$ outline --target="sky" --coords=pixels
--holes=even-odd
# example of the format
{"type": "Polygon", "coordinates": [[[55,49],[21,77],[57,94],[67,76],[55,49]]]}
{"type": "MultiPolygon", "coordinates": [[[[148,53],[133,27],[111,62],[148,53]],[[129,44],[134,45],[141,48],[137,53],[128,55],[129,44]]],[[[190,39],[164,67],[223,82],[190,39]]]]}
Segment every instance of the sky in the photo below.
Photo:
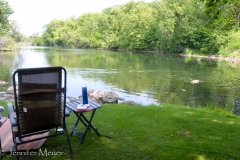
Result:
{"type": "MultiPolygon", "coordinates": [[[[14,11],[14,12],[9,18],[9,20],[15,20],[19,27],[20,32],[24,34],[25,36],[29,36],[36,33],[40,33],[41,34],[43,30],[43,26],[49,23],[52,19],[64,20],[72,16],[79,17],[84,13],[95,12],[99,12],[101,13],[103,9],[117,5],[121,5],[131,1],[132,0],[5,0],[14,11]]],[[[148,2],[152,2],[152,0],[142,0],[148,2]]],[[[137,1],[139,0],[134,0],[137,1]]]]}

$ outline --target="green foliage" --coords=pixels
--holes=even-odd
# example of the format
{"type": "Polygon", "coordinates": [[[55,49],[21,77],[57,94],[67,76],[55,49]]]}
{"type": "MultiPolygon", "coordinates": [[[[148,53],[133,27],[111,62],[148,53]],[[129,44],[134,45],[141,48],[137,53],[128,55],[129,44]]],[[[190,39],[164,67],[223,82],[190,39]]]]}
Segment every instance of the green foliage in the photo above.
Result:
{"type": "Polygon", "coordinates": [[[16,24],[16,22],[12,21],[11,23],[8,19],[9,17],[13,12],[13,11],[8,4],[9,3],[3,0],[0,0],[0,50],[5,50],[16,49],[15,42],[15,41],[19,42],[21,39],[21,35],[19,31],[16,29],[18,28],[16,24]]]}
{"type": "Polygon", "coordinates": [[[15,21],[10,21],[8,32],[6,32],[4,36],[0,37],[0,49],[5,50],[17,50],[18,46],[17,47],[17,43],[23,41],[24,37],[20,32],[17,24],[15,21]]]}
{"type": "Polygon", "coordinates": [[[197,3],[191,0],[183,1],[168,0],[158,4],[157,8],[155,4],[155,8],[159,10],[158,13],[158,34],[159,38],[158,43],[158,47],[157,45],[158,50],[163,50],[173,52],[183,52],[185,48],[200,49],[207,37],[203,30],[205,16],[201,14],[202,7],[201,3],[197,3]]]}
{"type": "Polygon", "coordinates": [[[11,21],[10,24],[10,28],[8,34],[11,38],[13,38],[15,42],[19,42],[23,41],[23,36],[21,32],[19,30],[19,26],[18,26],[16,21],[11,21]]]}
{"type": "Polygon", "coordinates": [[[154,23],[155,19],[153,15],[153,9],[144,3],[137,3],[132,1],[122,6],[121,9],[123,12],[124,20],[122,20],[122,22],[120,26],[119,35],[119,41],[122,42],[120,46],[122,48],[132,49],[137,50],[143,50],[148,49],[148,44],[149,42],[147,40],[149,35],[145,33],[151,28],[152,23],[154,23]]]}
{"type": "Polygon", "coordinates": [[[17,49],[17,45],[16,42],[12,37],[8,36],[3,36],[5,37],[1,37],[0,40],[0,49],[5,50],[16,50],[17,49]]]}
{"type": "MultiPolygon", "coordinates": [[[[209,34],[210,32],[212,36],[210,36],[211,40],[209,41],[210,43],[210,48],[218,48],[218,53],[223,56],[238,56],[239,54],[239,38],[235,32],[237,33],[239,32],[240,22],[240,1],[238,0],[221,0],[217,1],[213,0],[199,0],[203,2],[204,2],[204,12],[208,17],[206,20],[206,28],[208,28],[209,34]]],[[[204,46],[205,50],[209,50],[209,47],[205,48],[204,46]]]]}
{"type": "Polygon", "coordinates": [[[9,22],[8,18],[13,12],[13,11],[5,0],[0,0],[0,36],[2,36],[6,34],[9,28],[9,22]]]}
{"type": "Polygon", "coordinates": [[[225,48],[226,43],[221,43],[223,34],[223,28],[217,26],[218,23],[221,27],[226,20],[226,27],[238,29],[235,27],[239,21],[237,18],[233,18],[230,16],[238,16],[236,12],[238,5],[238,1],[232,0],[229,2],[221,1],[221,3],[216,3],[211,6],[212,2],[204,2],[192,0],[171,0],[157,1],[157,0],[150,3],[146,3],[142,1],[138,2],[131,1],[123,5],[106,8],[102,13],[87,13],[77,18],[73,17],[66,20],[54,20],[45,26],[45,31],[41,37],[36,37],[33,41],[33,45],[57,46],[72,47],[121,49],[138,50],[152,50],[163,53],[168,52],[179,52],[194,51],[194,53],[211,54],[218,54],[220,47],[225,48]],[[222,9],[219,9],[219,16],[212,16],[213,7],[222,6],[222,5],[230,11],[229,13],[225,13],[222,9]],[[208,12],[207,16],[203,11],[208,12]]]}
{"type": "Polygon", "coordinates": [[[33,45],[39,46],[43,46],[44,44],[43,38],[41,38],[38,34],[34,34],[32,35],[28,38],[29,40],[32,44],[33,45]]]}
{"type": "Polygon", "coordinates": [[[219,1],[213,0],[200,0],[203,1],[205,6],[204,11],[208,16],[209,17],[208,22],[209,20],[209,27],[214,29],[228,31],[234,29],[239,29],[240,25],[240,11],[239,13],[240,7],[240,1],[238,0],[217,0],[219,1]]]}
{"type": "Polygon", "coordinates": [[[226,36],[222,36],[220,41],[224,44],[220,49],[220,54],[224,56],[225,55],[233,57],[239,57],[240,55],[240,30],[236,32],[236,31],[233,30],[229,32],[226,36]]]}

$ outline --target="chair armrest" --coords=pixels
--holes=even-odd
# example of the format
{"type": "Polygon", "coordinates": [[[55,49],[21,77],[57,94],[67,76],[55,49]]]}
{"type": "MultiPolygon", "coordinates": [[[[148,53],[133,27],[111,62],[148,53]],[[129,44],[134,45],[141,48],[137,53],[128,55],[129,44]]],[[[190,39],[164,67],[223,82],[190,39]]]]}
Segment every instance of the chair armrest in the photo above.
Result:
{"type": "Polygon", "coordinates": [[[11,122],[12,126],[13,127],[17,126],[17,121],[15,117],[14,118],[14,114],[13,105],[11,103],[7,103],[8,111],[8,116],[11,122]]]}

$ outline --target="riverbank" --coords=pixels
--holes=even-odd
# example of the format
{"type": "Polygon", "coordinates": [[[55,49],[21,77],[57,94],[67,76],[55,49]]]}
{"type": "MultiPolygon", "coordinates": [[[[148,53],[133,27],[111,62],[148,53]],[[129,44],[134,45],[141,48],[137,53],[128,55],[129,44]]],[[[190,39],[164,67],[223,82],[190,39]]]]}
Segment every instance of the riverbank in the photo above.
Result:
{"type": "Polygon", "coordinates": [[[180,54],[180,56],[188,57],[201,58],[205,58],[218,61],[226,61],[232,63],[240,63],[240,57],[227,57],[212,55],[205,56],[199,55],[184,54],[180,54]]]}
{"type": "Polygon", "coordinates": [[[0,53],[3,52],[14,52],[18,51],[18,46],[17,48],[11,49],[0,49],[0,53]]]}
{"type": "Polygon", "coordinates": [[[156,51],[151,51],[147,50],[143,51],[135,50],[117,49],[107,49],[105,50],[122,51],[130,52],[141,53],[148,53],[152,55],[152,54],[161,55],[167,55],[178,56],[189,57],[193,57],[199,59],[207,59],[219,61],[224,61],[232,63],[240,63],[240,57],[236,53],[240,51],[235,51],[235,54],[233,51],[233,56],[229,56],[213,55],[205,55],[195,54],[179,53],[160,52],[156,51]]]}
{"type": "MultiPolygon", "coordinates": [[[[233,53],[234,56],[230,56],[212,55],[205,55],[195,54],[171,53],[164,52],[164,53],[156,51],[142,50],[143,51],[136,50],[118,49],[114,49],[98,48],[100,50],[104,50],[121,51],[129,52],[142,53],[147,53],[159,55],[169,55],[178,56],[189,57],[193,57],[199,59],[204,59],[202,58],[218,61],[224,61],[232,63],[240,63],[240,57],[236,56],[239,54],[235,54],[233,53]]],[[[9,52],[18,51],[18,49],[5,49],[1,50],[0,48],[0,52],[9,52]]],[[[30,43],[20,43],[19,42],[18,47],[22,47],[31,46],[30,43]]],[[[89,48],[84,48],[87,49],[89,48]]],[[[90,48],[93,49],[95,48],[90,48]]],[[[235,51],[238,52],[240,51],[235,51]]],[[[96,47],[95,49],[97,49],[96,47]]]]}
{"type": "Polygon", "coordinates": [[[231,54],[234,56],[229,56],[213,55],[205,55],[195,54],[179,53],[164,53],[164,54],[159,52],[153,51],[145,51],[145,52],[154,54],[169,55],[178,56],[189,57],[193,57],[199,59],[208,59],[217,61],[221,62],[219,61],[224,61],[232,63],[240,63],[240,56],[239,58],[238,54],[233,54],[235,53],[231,54]]]}
{"type": "Polygon", "coordinates": [[[15,52],[19,50],[19,47],[24,47],[31,46],[31,43],[27,42],[18,42],[20,43],[16,43],[16,45],[10,47],[12,48],[3,48],[5,49],[0,48],[0,53],[3,52],[15,52]]]}

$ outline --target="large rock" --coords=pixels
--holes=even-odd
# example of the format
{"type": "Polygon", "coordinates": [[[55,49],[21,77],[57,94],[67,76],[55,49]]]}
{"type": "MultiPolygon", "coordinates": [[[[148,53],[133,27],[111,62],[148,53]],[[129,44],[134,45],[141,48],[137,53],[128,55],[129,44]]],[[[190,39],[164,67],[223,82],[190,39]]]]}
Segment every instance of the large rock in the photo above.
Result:
{"type": "Polygon", "coordinates": [[[0,85],[4,85],[8,83],[2,80],[0,80],[0,85]]]}
{"type": "MultiPolygon", "coordinates": [[[[13,86],[12,86],[8,88],[6,92],[0,92],[0,100],[7,100],[14,101],[14,97],[13,86]]],[[[17,88],[17,95],[18,93],[18,86],[17,88]]]]}
{"type": "Polygon", "coordinates": [[[104,96],[106,97],[103,97],[102,102],[105,103],[118,103],[118,99],[119,99],[118,95],[114,92],[106,92],[108,93],[104,96]]]}
{"type": "MultiPolygon", "coordinates": [[[[89,99],[96,102],[100,104],[111,103],[118,103],[118,99],[119,99],[118,95],[114,92],[108,91],[92,90],[89,90],[88,93],[88,99],[89,99]]],[[[81,97],[82,96],[78,97],[81,98],[81,97]]]]}
{"type": "MultiPolygon", "coordinates": [[[[6,92],[8,94],[14,94],[14,90],[13,86],[12,86],[8,88],[6,92]]],[[[18,86],[16,86],[17,94],[18,92],[18,86]]]]}
{"type": "Polygon", "coordinates": [[[81,100],[74,97],[70,96],[65,97],[68,98],[70,102],[75,102],[79,100],[81,100]]]}

